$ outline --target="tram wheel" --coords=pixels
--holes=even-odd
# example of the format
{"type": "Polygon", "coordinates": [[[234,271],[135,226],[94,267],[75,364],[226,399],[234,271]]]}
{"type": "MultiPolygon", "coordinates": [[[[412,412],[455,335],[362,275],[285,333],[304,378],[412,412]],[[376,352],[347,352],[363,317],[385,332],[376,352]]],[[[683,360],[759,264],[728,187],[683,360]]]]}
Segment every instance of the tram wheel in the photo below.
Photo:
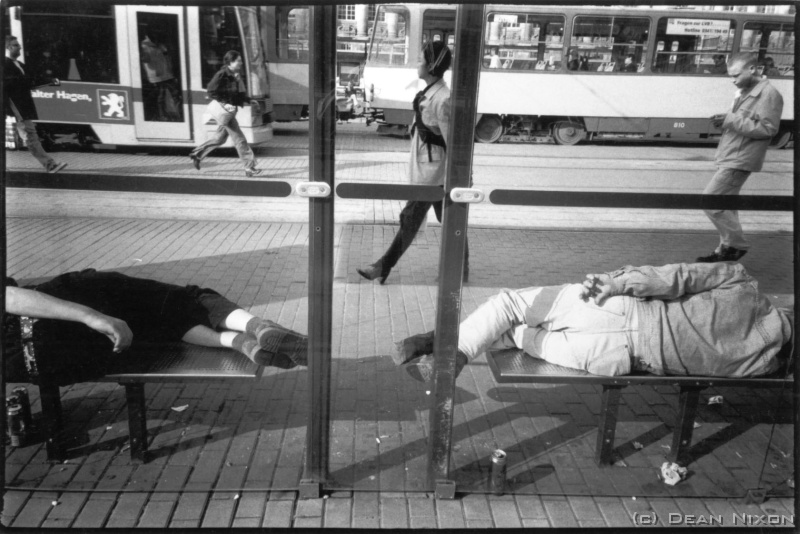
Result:
{"type": "Polygon", "coordinates": [[[586,137],[586,131],[581,125],[571,122],[561,121],[553,124],[552,133],[556,143],[562,145],[575,145],[586,137]]]}
{"type": "Polygon", "coordinates": [[[770,149],[780,149],[784,148],[788,144],[792,137],[791,129],[781,129],[772,139],[769,146],[770,149]]]}
{"type": "Polygon", "coordinates": [[[496,115],[483,115],[476,126],[474,137],[476,141],[483,143],[493,143],[499,140],[504,133],[504,129],[502,121],[500,117],[496,115]]]}

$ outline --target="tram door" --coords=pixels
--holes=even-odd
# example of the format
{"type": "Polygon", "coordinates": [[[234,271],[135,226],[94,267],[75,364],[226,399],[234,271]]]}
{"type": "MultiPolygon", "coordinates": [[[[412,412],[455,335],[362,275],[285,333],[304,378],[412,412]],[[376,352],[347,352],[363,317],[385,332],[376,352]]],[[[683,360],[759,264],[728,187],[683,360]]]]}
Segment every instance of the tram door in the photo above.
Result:
{"type": "Polygon", "coordinates": [[[128,6],[128,26],[131,78],[134,89],[133,105],[135,120],[136,134],[139,139],[191,140],[190,115],[187,97],[190,93],[187,81],[185,39],[184,7],[162,7],[128,6]]]}

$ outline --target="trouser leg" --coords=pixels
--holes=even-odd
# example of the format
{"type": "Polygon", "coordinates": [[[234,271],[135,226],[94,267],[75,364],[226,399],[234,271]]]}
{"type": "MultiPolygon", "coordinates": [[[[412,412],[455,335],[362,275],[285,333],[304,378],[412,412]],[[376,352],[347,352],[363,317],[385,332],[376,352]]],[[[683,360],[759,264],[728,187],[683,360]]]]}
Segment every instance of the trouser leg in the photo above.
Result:
{"type": "MultiPolygon", "coordinates": [[[[737,210],[703,210],[717,229],[720,235],[720,245],[717,249],[718,253],[722,245],[742,250],[750,249],[750,245],[743,233],[737,210]]],[[[735,169],[719,168],[703,192],[704,195],[738,195],[751,172],[735,169]]]]}
{"type": "Polygon", "coordinates": [[[432,203],[424,201],[408,201],[400,215],[400,228],[394,238],[392,243],[382,258],[384,267],[393,268],[411,244],[423,221],[432,203]]]}
{"type": "Polygon", "coordinates": [[[196,157],[201,160],[203,159],[215,149],[224,144],[228,137],[228,132],[225,126],[220,124],[217,128],[216,132],[203,143],[195,148],[191,153],[191,155],[196,157]]]}
{"type": "Polygon", "coordinates": [[[42,146],[34,123],[30,120],[22,120],[18,118],[16,124],[17,129],[21,137],[24,139],[29,151],[40,163],[46,170],[48,166],[56,164],[52,157],[48,155],[42,146]]]}
{"type": "Polygon", "coordinates": [[[478,356],[502,338],[507,337],[513,328],[526,323],[526,312],[545,288],[539,287],[533,287],[516,291],[507,289],[491,298],[460,323],[458,350],[464,353],[470,360],[478,356]]]}
{"type": "Polygon", "coordinates": [[[256,164],[256,159],[253,151],[249,145],[236,119],[235,118],[231,118],[227,125],[227,130],[233,142],[241,161],[246,169],[254,168],[256,164]]]}

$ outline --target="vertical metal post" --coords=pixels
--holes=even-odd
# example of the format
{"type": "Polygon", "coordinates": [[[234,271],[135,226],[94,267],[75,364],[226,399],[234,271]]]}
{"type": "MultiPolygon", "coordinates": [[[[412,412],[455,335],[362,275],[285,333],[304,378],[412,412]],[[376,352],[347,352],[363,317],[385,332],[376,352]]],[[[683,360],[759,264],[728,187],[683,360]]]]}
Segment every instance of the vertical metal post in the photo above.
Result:
{"type": "MultiPolygon", "coordinates": [[[[332,192],[328,198],[310,198],[309,203],[309,309],[308,320],[309,342],[309,414],[304,472],[300,485],[300,498],[319,498],[328,473],[330,406],[332,315],[334,201],[332,192]]],[[[310,57],[309,66],[309,125],[310,145],[309,164],[311,181],[326,182],[334,191],[335,107],[336,12],[334,5],[311,7],[310,57]]]]}
{"type": "MultiPolygon", "coordinates": [[[[794,191],[793,216],[793,232],[794,302],[797,303],[800,295],[800,271],[797,267],[800,263],[800,242],[797,241],[800,234],[800,197],[798,193],[800,186],[800,174],[795,172],[793,178],[794,191]]],[[[793,383],[793,430],[794,446],[796,450],[800,441],[800,383],[795,379],[793,383]]],[[[794,467],[792,476],[794,483],[794,517],[800,517],[800,472],[800,455],[794,453],[794,467]]],[[[792,360],[793,366],[793,377],[797,377],[800,370],[800,360],[797,354],[798,329],[800,328],[800,316],[794,313],[794,340],[795,346],[792,360]]],[[[794,117],[800,112],[800,86],[794,84],[794,117]]],[[[794,143],[794,161],[797,162],[800,155],[800,143],[798,139],[797,130],[795,126],[794,143]]],[[[796,41],[794,51],[796,58],[800,51],[800,42],[796,41]]],[[[795,30],[800,29],[800,21],[795,17],[795,30]]]]}
{"type": "MultiPolygon", "coordinates": [[[[7,167],[6,162],[6,151],[4,148],[0,153],[0,173],[2,173],[2,194],[0,198],[0,216],[3,222],[3,230],[0,234],[0,260],[5,278],[7,274],[7,263],[6,248],[7,240],[5,223],[6,219],[6,183],[5,176],[7,167]]],[[[0,351],[0,388],[5,400],[6,383],[4,351],[0,351]]],[[[2,412],[0,419],[0,436],[5,436],[6,426],[6,407],[4,401],[1,406],[2,412]]],[[[0,305],[2,305],[0,320],[5,320],[4,314],[6,309],[5,294],[5,282],[2,281],[2,295],[0,295],[0,305]]],[[[6,448],[4,439],[0,439],[0,457],[6,459],[6,448]]],[[[5,19],[8,9],[0,9],[0,28],[4,27],[5,19]]],[[[6,347],[5,328],[0,328],[0,346],[6,347]]],[[[0,467],[0,480],[6,481],[5,460],[0,467]]],[[[4,84],[0,84],[0,101],[4,101],[4,84]]],[[[4,499],[0,499],[0,515],[4,509],[4,499]]],[[[0,74],[4,74],[2,65],[0,67],[0,74]]]]}
{"type": "Polygon", "coordinates": [[[446,180],[439,269],[439,282],[435,328],[433,393],[429,420],[428,465],[428,485],[435,488],[436,495],[441,498],[454,498],[455,486],[449,478],[455,387],[455,376],[461,301],[461,290],[467,229],[468,205],[453,203],[448,194],[455,187],[468,187],[471,182],[473,140],[477,103],[478,79],[481,68],[481,56],[483,24],[483,5],[459,5],[457,9],[456,38],[451,94],[451,122],[447,148],[448,168],[446,180]]]}

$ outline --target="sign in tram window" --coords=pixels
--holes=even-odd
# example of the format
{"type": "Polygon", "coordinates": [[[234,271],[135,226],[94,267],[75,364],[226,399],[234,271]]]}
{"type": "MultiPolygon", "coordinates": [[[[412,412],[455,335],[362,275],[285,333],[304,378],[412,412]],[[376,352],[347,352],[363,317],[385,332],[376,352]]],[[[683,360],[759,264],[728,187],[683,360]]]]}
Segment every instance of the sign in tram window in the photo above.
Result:
{"type": "Polygon", "coordinates": [[[408,9],[398,6],[379,6],[375,24],[372,30],[374,35],[369,53],[369,61],[376,64],[389,65],[406,65],[408,61],[408,51],[409,47],[408,36],[408,22],[410,18],[408,9]]]}
{"type": "Polygon", "coordinates": [[[483,67],[490,69],[534,70],[543,71],[555,71],[560,69],[563,61],[563,40],[565,20],[564,16],[529,13],[491,13],[487,16],[483,67]]]}
{"type": "Polygon", "coordinates": [[[51,2],[44,4],[23,5],[21,18],[22,26],[22,40],[23,60],[34,79],[57,78],[63,81],[74,81],[119,84],[119,76],[116,47],[117,39],[112,6],[70,2],[59,3],[51,2]]]}
{"type": "Polygon", "coordinates": [[[685,17],[660,18],[657,26],[656,39],[657,45],[652,67],[653,72],[664,73],[727,75],[726,61],[732,50],[735,31],[735,21],[721,19],[701,19],[685,17]]]}
{"type": "Polygon", "coordinates": [[[578,16],[575,21],[570,42],[567,69],[573,71],[636,73],[644,71],[650,22],[648,18],[615,17],[611,16],[578,16]]]}
{"type": "Polygon", "coordinates": [[[751,52],[757,55],[760,72],[769,78],[788,77],[794,76],[794,51],[795,39],[794,28],[789,24],[785,24],[765,22],[746,22],[744,25],[739,46],[741,52],[751,52]]]}
{"type": "Polygon", "coordinates": [[[310,12],[308,7],[291,8],[286,6],[276,7],[277,41],[278,58],[309,62],[309,42],[310,12]]]}

